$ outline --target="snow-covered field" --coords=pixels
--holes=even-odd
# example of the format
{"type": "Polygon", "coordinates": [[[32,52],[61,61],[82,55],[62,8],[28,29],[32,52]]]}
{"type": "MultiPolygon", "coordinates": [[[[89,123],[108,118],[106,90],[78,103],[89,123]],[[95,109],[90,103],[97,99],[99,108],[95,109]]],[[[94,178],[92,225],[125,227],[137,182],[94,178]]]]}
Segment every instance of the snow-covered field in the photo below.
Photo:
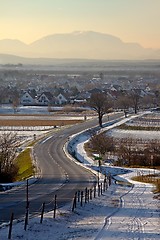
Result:
{"type": "MultiPolygon", "coordinates": [[[[38,119],[39,121],[39,116],[36,115],[40,115],[40,120],[46,119],[51,120],[49,119],[58,120],[56,119],[60,120],[60,119],[64,120],[68,120],[68,119],[72,120],[76,119],[79,120],[83,120],[85,116],[83,114],[74,112],[69,113],[65,112],[65,108],[64,110],[64,114],[59,114],[59,112],[63,110],[63,107],[59,106],[55,106],[51,108],[53,111],[54,112],[49,112],[48,106],[19,106],[17,109],[16,113],[15,113],[12,105],[6,105],[8,104],[3,105],[0,105],[0,118],[1,120],[6,119],[11,120],[17,119],[22,120],[26,119],[25,120],[29,119],[30,120],[34,120],[38,119]],[[26,116],[29,115],[31,116],[26,116]],[[44,118],[43,116],[44,114],[44,118]]],[[[93,116],[89,114],[87,117],[87,119],[92,118],[93,116]]],[[[88,109],[84,108],[82,110],[84,111],[88,109]]]]}
{"type": "MultiPolygon", "coordinates": [[[[133,239],[136,240],[141,239],[150,240],[154,239],[156,240],[160,239],[160,200],[156,199],[152,191],[154,187],[149,184],[135,182],[131,180],[132,177],[138,174],[138,171],[143,171],[143,175],[155,170],[149,169],[127,169],[105,165],[103,167],[108,175],[109,172],[114,178],[111,185],[108,188],[100,197],[93,198],[89,203],[84,203],[82,208],[78,202],[75,212],[71,212],[71,206],[67,206],[58,210],[57,216],[53,220],[53,212],[46,213],[42,224],[40,224],[40,217],[29,219],[29,224],[26,232],[24,229],[24,222],[22,221],[13,225],[12,235],[12,239],[17,240],[17,239],[30,240],[52,240],[50,239],[59,240],[71,240],[75,239],[80,240],[94,239],[95,240],[106,239],[129,240],[133,239]],[[116,184],[116,180],[121,181],[121,184],[116,184]],[[129,181],[132,184],[128,184],[129,181]]],[[[72,150],[77,152],[77,156],[82,164],[95,169],[97,168],[93,160],[87,157],[83,147],[84,143],[88,137],[81,134],[81,137],[72,142],[72,150]]],[[[0,229],[0,239],[4,240],[7,239],[8,233],[8,227],[5,226],[0,229]]],[[[127,121],[125,119],[120,122],[127,121]]]]}
{"type": "MultiPolygon", "coordinates": [[[[38,114],[49,114],[48,109],[48,107],[46,106],[19,106],[17,110],[17,114],[35,114],[33,115],[38,114]]],[[[14,110],[12,106],[13,105],[6,104],[5,105],[1,105],[0,108],[0,114],[14,114],[14,110]]],[[[58,110],[62,108],[57,108],[59,107],[55,108],[58,110]]]]}
{"type": "MultiPolygon", "coordinates": [[[[142,139],[146,139],[150,140],[155,139],[160,139],[160,132],[155,130],[154,131],[140,130],[129,130],[112,128],[111,129],[107,134],[111,135],[112,137],[119,138],[125,138],[142,139]]],[[[160,113],[155,114],[151,113],[147,113],[149,114],[143,114],[136,118],[135,119],[134,115],[132,119],[128,119],[127,125],[132,126],[139,126],[154,127],[159,126],[160,122],[160,113]],[[152,121],[151,124],[148,124],[149,119],[155,119],[155,121],[152,121]],[[139,118],[142,121],[138,121],[139,118]]]]}
{"type": "Polygon", "coordinates": [[[158,131],[146,131],[140,130],[142,131],[136,130],[131,130],[133,131],[128,130],[118,129],[112,129],[108,134],[113,137],[118,138],[125,138],[142,139],[148,139],[150,140],[155,139],[159,139],[160,141],[160,132],[158,131]]]}
{"type": "MultiPolygon", "coordinates": [[[[121,240],[139,239],[160,239],[160,216],[159,201],[153,198],[153,186],[146,184],[140,184],[136,183],[132,186],[118,185],[114,181],[105,193],[104,191],[102,196],[95,198],[88,203],[84,203],[82,208],[78,202],[75,212],[71,212],[71,206],[67,206],[58,210],[58,213],[55,219],[53,219],[53,212],[46,213],[42,224],[40,224],[40,217],[29,219],[29,224],[27,227],[27,231],[24,230],[24,222],[15,223],[13,226],[12,235],[12,239],[16,240],[20,239],[27,240],[52,240],[50,239],[59,240],[69,240],[78,239],[76,240],[92,239],[96,240],[101,239],[117,239],[121,240]]],[[[7,240],[8,232],[8,227],[5,227],[0,230],[0,239],[7,240]]],[[[136,170],[123,176],[128,181],[130,177],[136,174],[136,170]]],[[[114,174],[121,169],[117,169],[110,168],[110,172],[114,169],[114,174]]]]}

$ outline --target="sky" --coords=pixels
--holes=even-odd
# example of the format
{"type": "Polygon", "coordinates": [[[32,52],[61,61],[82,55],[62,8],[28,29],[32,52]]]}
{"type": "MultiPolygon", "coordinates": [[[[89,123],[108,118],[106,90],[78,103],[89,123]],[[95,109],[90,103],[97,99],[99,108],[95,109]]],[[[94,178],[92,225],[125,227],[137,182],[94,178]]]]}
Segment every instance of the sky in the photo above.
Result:
{"type": "Polygon", "coordinates": [[[147,48],[160,48],[160,19],[159,14],[160,4],[160,0],[26,0],[0,0],[0,39],[18,39],[28,44],[36,40],[45,36],[57,33],[67,33],[75,31],[95,31],[110,34],[120,38],[123,42],[136,42],[147,48]]]}

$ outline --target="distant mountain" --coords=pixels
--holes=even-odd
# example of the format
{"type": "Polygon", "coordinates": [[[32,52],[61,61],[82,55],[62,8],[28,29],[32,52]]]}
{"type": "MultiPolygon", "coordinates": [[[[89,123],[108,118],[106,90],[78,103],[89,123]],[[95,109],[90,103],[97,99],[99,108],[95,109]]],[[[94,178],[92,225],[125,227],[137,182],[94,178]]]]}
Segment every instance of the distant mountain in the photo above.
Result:
{"type": "Polygon", "coordinates": [[[32,58],[22,57],[14,55],[8,54],[1,54],[0,52],[0,64],[5,65],[16,65],[21,64],[38,65],[56,65],[56,66],[69,64],[69,65],[73,63],[78,63],[84,62],[84,59],[63,59],[57,58],[59,59],[53,58],[32,58]]]}
{"type": "Polygon", "coordinates": [[[0,40],[0,53],[10,54],[14,54],[19,55],[20,52],[23,57],[23,53],[25,55],[26,52],[29,51],[29,46],[22,42],[18,40],[14,39],[15,40],[7,39],[3,39],[5,40],[0,40]]]}
{"type": "Polygon", "coordinates": [[[90,31],[84,32],[76,32],[65,34],[56,34],[44,37],[32,43],[27,45],[20,41],[16,40],[10,40],[8,39],[4,40],[0,40],[0,53],[17,55],[25,57],[48,58],[66,58],[89,59],[123,60],[146,59],[160,59],[160,50],[156,50],[144,48],[137,43],[125,43],[120,39],[114,36],[108,34],[104,34],[90,31]]]}

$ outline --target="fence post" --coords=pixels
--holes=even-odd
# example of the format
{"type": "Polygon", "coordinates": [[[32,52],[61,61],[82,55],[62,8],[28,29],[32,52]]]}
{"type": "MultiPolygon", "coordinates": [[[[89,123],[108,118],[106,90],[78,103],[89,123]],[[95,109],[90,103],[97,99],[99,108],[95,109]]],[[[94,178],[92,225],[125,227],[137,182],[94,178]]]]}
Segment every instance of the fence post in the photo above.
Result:
{"type": "Polygon", "coordinates": [[[26,191],[26,212],[25,221],[24,230],[26,231],[28,223],[29,208],[29,192],[28,187],[29,189],[29,183],[27,178],[26,191]]]}
{"type": "Polygon", "coordinates": [[[96,196],[96,183],[94,186],[94,199],[96,196]]]}
{"type": "Polygon", "coordinates": [[[85,190],[85,203],[87,203],[87,187],[85,190]]]}
{"type": "Polygon", "coordinates": [[[42,206],[42,209],[40,222],[42,225],[44,211],[45,205],[45,201],[42,206]]]}
{"type": "Polygon", "coordinates": [[[103,186],[103,190],[105,193],[106,187],[106,177],[104,179],[103,186]]]}
{"type": "Polygon", "coordinates": [[[109,187],[111,184],[111,173],[109,176],[109,187]]]}
{"type": "Polygon", "coordinates": [[[102,189],[102,182],[100,185],[101,192],[101,196],[103,194],[102,189]]]}
{"type": "Polygon", "coordinates": [[[55,195],[54,206],[54,213],[53,217],[55,218],[56,214],[56,210],[57,202],[57,195],[55,195]]]}
{"type": "Polygon", "coordinates": [[[92,200],[92,189],[90,189],[90,200],[92,200]]]}
{"type": "Polygon", "coordinates": [[[72,208],[72,213],[76,207],[76,203],[77,193],[76,191],[73,201],[72,208]]]}
{"type": "Polygon", "coordinates": [[[9,227],[8,239],[11,239],[12,229],[13,221],[14,213],[11,214],[11,215],[9,227]]]}
{"type": "Polygon", "coordinates": [[[106,192],[108,188],[108,181],[106,177],[106,192]]]}
{"type": "Polygon", "coordinates": [[[74,211],[75,201],[75,196],[73,199],[72,208],[72,213],[74,211]]]}
{"type": "Polygon", "coordinates": [[[81,206],[83,206],[83,191],[81,191],[81,206]]]}
{"type": "Polygon", "coordinates": [[[76,209],[77,205],[77,193],[76,191],[74,199],[75,203],[74,204],[76,209]]]}
{"type": "Polygon", "coordinates": [[[27,205],[26,209],[25,222],[24,229],[26,232],[28,223],[29,211],[29,203],[28,201],[28,207],[27,205]]]}
{"type": "Polygon", "coordinates": [[[78,189],[78,202],[80,202],[80,191],[78,189]]]}
{"type": "Polygon", "coordinates": [[[98,196],[100,196],[100,184],[98,184],[98,196]]]}
{"type": "Polygon", "coordinates": [[[87,195],[87,202],[89,202],[90,192],[90,190],[88,188],[87,195]]]}

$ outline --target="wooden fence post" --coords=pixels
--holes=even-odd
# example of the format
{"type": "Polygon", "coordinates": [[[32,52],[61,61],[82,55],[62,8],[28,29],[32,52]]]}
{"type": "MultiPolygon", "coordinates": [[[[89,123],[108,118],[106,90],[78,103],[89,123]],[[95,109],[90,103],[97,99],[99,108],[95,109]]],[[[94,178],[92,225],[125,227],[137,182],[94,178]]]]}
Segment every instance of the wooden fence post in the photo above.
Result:
{"type": "Polygon", "coordinates": [[[27,202],[26,211],[25,220],[24,229],[26,232],[28,223],[29,213],[29,202],[27,202]]]}
{"type": "Polygon", "coordinates": [[[85,203],[87,203],[87,187],[85,190],[85,203]]]}
{"type": "Polygon", "coordinates": [[[102,182],[100,185],[101,192],[101,196],[103,194],[102,189],[102,182]]]}
{"type": "Polygon", "coordinates": [[[100,196],[100,184],[98,184],[98,196],[100,196]]]}
{"type": "Polygon", "coordinates": [[[106,189],[106,178],[104,178],[103,187],[103,188],[104,193],[106,189]]]}
{"type": "Polygon", "coordinates": [[[72,213],[76,207],[76,203],[77,193],[76,191],[73,201],[72,208],[72,213]]]}
{"type": "Polygon", "coordinates": [[[89,202],[90,192],[89,188],[87,191],[87,202],[89,202]]]}
{"type": "Polygon", "coordinates": [[[81,206],[83,206],[83,191],[81,191],[81,206]]]}
{"type": "Polygon", "coordinates": [[[74,204],[76,209],[77,205],[77,192],[76,191],[75,196],[74,200],[75,198],[75,203],[74,204]]]}
{"type": "Polygon", "coordinates": [[[56,212],[57,202],[57,195],[55,195],[54,206],[54,216],[53,214],[54,220],[56,216],[56,212]]]}
{"type": "Polygon", "coordinates": [[[78,202],[80,202],[80,191],[78,189],[78,202]]]}
{"type": "Polygon", "coordinates": [[[96,196],[96,183],[94,186],[94,199],[96,196]]]}
{"type": "Polygon", "coordinates": [[[92,189],[90,189],[90,200],[92,200],[92,189]]]}
{"type": "Polygon", "coordinates": [[[45,201],[42,206],[42,209],[40,222],[42,224],[44,212],[45,206],[45,201]]]}
{"type": "Polygon", "coordinates": [[[11,215],[9,227],[8,239],[11,239],[12,231],[12,227],[13,223],[14,213],[11,214],[11,215]]]}
{"type": "Polygon", "coordinates": [[[109,187],[111,184],[111,174],[109,174],[109,187]]]}

